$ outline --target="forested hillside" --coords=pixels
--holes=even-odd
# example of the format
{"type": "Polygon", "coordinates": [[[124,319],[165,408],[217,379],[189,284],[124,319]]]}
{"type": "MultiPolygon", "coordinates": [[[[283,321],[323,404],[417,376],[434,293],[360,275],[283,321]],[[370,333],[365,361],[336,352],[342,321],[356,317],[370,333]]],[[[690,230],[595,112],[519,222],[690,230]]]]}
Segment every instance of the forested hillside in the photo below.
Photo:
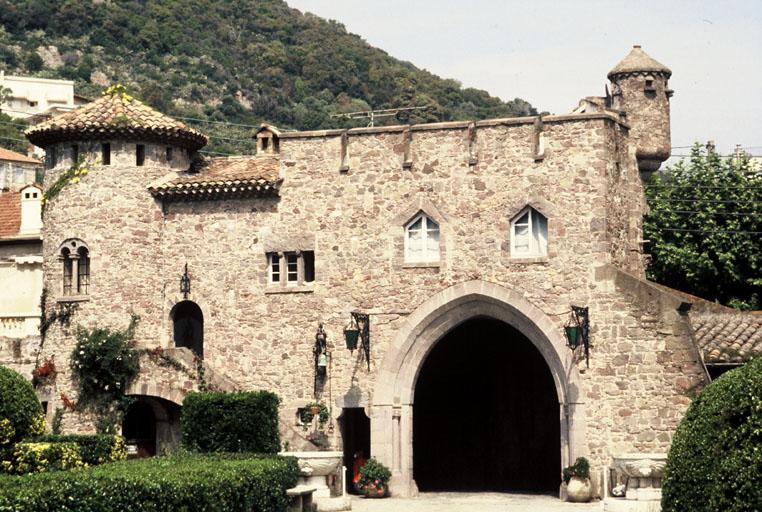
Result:
{"type": "Polygon", "coordinates": [[[349,34],[341,24],[292,9],[282,0],[133,0],[129,1],[53,0],[0,0],[0,65],[9,73],[76,80],[76,93],[95,98],[109,84],[118,82],[127,85],[138,98],[161,110],[180,117],[203,120],[187,121],[213,136],[213,148],[225,152],[247,151],[248,127],[228,124],[253,125],[266,120],[284,128],[309,129],[358,125],[358,121],[330,119],[331,113],[405,106],[429,106],[428,110],[386,120],[390,123],[439,121],[529,115],[536,113],[531,105],[520,98],[506,103],[484,91],[462,87],[457,81],[444,79],[396,59],[364,42],[359,36],[349,34]]]}

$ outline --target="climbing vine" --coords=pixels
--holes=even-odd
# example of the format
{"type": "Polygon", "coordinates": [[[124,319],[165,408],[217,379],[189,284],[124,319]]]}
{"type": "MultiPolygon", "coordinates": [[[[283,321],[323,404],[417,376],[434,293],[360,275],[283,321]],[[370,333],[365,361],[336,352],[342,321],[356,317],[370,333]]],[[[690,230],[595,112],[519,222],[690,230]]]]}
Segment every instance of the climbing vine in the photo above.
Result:
{"type": "Polygon", "coordinates": [[[43,194],[41,205],[43,213],[47,205],[69,184],[75,184],[79,182],[81,176],[87,175],[90,171],[91,162],[84,157],[80,157],[71,167],[62,171],[56,180],[43,194]]]}

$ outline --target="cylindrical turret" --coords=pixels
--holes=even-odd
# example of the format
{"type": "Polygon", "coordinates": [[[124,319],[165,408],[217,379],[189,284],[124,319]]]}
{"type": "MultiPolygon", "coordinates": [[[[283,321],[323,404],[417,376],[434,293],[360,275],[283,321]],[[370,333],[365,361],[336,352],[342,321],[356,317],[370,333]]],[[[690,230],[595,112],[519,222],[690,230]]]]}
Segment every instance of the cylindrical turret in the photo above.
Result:
{"type": "Polygon", "coordinates": [[[669,158],[671,150],[670,119],[670,110],[669,99],[673,93],[668,86],[671,70],[646,54],[639,45],[635,45],[629,55],[608,73],[612,86],[612,107],[625,112],[627,122],[631,127],[630,136],[635,142],[638,165],[642,175],[646,177],[658,169],[662,162],[669,158]]]}

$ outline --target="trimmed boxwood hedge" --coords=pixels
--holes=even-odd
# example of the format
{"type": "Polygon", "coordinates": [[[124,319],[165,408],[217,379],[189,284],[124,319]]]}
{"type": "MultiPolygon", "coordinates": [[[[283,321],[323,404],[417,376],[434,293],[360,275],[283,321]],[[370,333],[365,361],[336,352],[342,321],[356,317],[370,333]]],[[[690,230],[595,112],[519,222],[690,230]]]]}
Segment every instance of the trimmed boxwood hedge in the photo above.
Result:
{"type": "Polygon", "coordinates": [[[278,408],[280,400],[276,394],[266,391],[238,392],[233,393],[215,392],[189,393],[184,399],[182,410],[182,438],[183,446],[190,450],[202,452],[242,452],[277,453],[280,448],[280,440],[278,428],[278,408]]]}
{"type": "Polygon", "coordinates": [[[0,365],[0,445],[8,445],[13,444],[32,435],[38,435],[44,431],[45,421],[42,407],[30,382],[21,375],[9,368],[0,365]]]}
{"type": "Polygon", "coordinates": [[[757,357],[743,367],[726,373],[706,387],[692,403],[676,431],[668,456],[663,485],[662,512],[734,512],[762,510],[762,357],[757,357]]]}
{"type": "Polygon", "coordinates": [[[90,435],[49,435],[39,436],[33,439],[34,442],[63,443],[73,443],[77,444],[79,448],[79,452],[82,462],[90,466],[127,459],[126,458],[127,454],[124,439],[121,435],[99,434],[94,434],[90,435]]]}
{"type": "Polygon", "coordinates": [[[150,512],[173,510],[188,512],[214,511],[245,512],[285,512],[288,502],[285,490],[296,485],[298,469],[296,459],[288,457],[260,457],[248,454],[182,454],[173,456],[123,461],[84,469],[19,476],[0,476],[0,511],[35,512],[44,510],[88,512],[121,512],[131,510],[150,512]]]}

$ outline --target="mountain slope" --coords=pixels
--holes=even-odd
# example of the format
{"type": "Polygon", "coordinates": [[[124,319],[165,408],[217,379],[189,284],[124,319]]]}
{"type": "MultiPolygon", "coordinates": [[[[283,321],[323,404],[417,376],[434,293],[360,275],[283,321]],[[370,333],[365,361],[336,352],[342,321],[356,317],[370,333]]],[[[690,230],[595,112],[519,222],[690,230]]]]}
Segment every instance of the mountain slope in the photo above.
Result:
{"type": "Polygon", "coordinates": [[[200,119],[198,127],[213,136],[213,147],[221,151],[249,151],[247,128],[209,122],[249,124],[269,121],[283,128],[308,129],[355,126],[362,122],[329,118],[331,113],[361,110],[426,105],[429,109],[389,119],[388,123],[438,121],[531,115],[537,111],[521,98],[506,103],[480,90],[461,87],[457,81],[443,79],[392,57],[345,30],[343,25],[292,9],[282,0],[199,0],[192,2],[177,0],[133,0],[114,2],[79,0],[0,0],[0,64],[9,73],[75,79],[78,94],[96,97],[105,86],[118,81],[130,87],[137,96],[158,109],[177,116],[200,119]]]}

